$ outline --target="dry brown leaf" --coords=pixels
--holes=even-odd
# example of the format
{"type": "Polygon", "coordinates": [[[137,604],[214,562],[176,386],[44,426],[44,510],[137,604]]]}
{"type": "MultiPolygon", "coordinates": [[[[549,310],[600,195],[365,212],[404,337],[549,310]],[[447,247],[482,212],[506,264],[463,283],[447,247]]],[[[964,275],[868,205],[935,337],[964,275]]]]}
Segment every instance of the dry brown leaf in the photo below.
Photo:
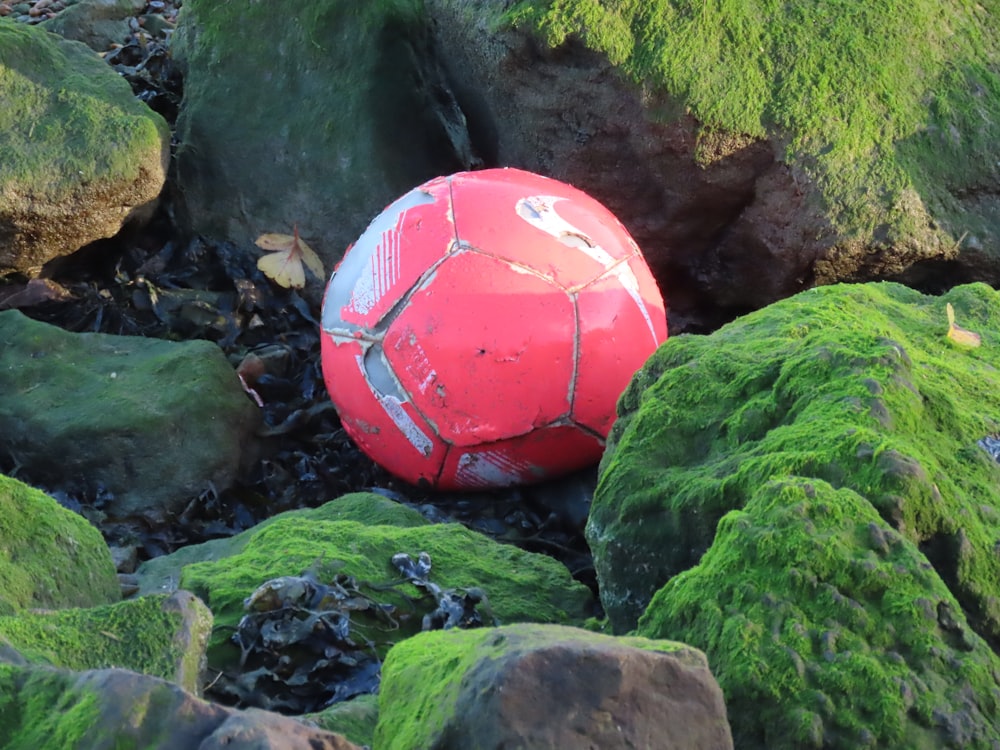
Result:
{"type": "Polygon", "coordinates": [[[293,229],[293,235],[266,233],[259,236],[256,241],[257,245],[272,254],[265,255],[258,259],[257,266],[264,274],[283,287],[300,289],[305,285],[305,267],[321,281],[325,280],[325,270],[321,260],[305,241],[300,238],[296,224],[293,229]]]}
{"type": "Polygon", "coordinates": [[[954,310],[951,303],[946,303],[946,311],[949,325],[947,335],[948,338],[961,346],[973,348],[981,346],[981,338],[979,334],[961,327],[955,324],[955,317],[954,310]]]}

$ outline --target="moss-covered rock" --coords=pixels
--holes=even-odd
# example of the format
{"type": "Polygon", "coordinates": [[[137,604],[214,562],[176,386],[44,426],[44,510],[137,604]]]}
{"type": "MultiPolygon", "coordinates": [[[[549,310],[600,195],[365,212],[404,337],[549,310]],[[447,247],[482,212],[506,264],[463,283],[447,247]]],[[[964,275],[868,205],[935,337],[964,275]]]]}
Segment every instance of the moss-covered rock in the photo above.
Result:
{"type": "Polygon", "coordinates": [[[697,154],[706,164],[747,139],[768,139],[796,176],[797,187],[822,202],[838,250],[816,264],[815,274],[822,278],[852,257],[853,266],[875,270],[894,264],[890,257],[953,256],[958,248],[995,259],[999,228],[995,198],[1000,179],[997,144],[1000,140],[1000,71],[992,62],[1000,51],[1000,19],[983,5],[950,0],[916,0],[903,6],[861,3],[767,3],[736,0],[657,0],[645,3],[600,3],[590,0],[526,0],[511,10],[511,17],[541,33],[551,46],[574,36],[607,55],[616,66],[646,88],[667,93],[672,101],[668,120],[689,112],[701,122],[697,154]]]}
{"type": "Polygon", "coordinates": [[[472,747],[566,748],[571,747],[630,748],[644,747],[729,748],[733,747],[721,694],[702,652],[677,642],[633,637],[616,638],[576,628],[542,624],[518,624],[502,627],[422,633],[393,647],[385,662],[374,746],[386,750],[455,750],[472,747]]]}
{"type": "Polygon", "coordinates": [[[117,601],[120,597],[120,587],[110,552],[99,531],[80,516],[62,507],[51,497],[14,479],[0,475],[0,615],[15,613],[27,608],[89,607],[117,601]]]}
{"type": "Polygon", "coordinates": [[[204,604],[191,595],[181,596],[150,596],[92,608],[28,613],[0,617],[0,636],[29,662],[80,671],[113,667],[126,669],[169,680],[194,693],[199,691],[200,667],[212,625],[212,616],[204,604]]]}
{"type": "Polygon", "coordinates": [[[153,677],[115,668],[77,673],[44,667],[0,664],[0,746],[8,750],[86,750],[97,748],[164,750],[191,748],[253,747],[262,750],[360,750],[342,737],[308,726],[290,717],[257,710],[241,711],[202,701],[174,684],[153,677]]]}
{"type": "Polygon", "coordinates": [[[376,493],[358,492],[348,494],[315,508],[289,511],[274,516],[239,534],[183,547],[170,554],[151,559],[142,563],[137,571],[140,594],[168,593],[178,589],[182,570],[193,563],[216,561],[236,554],[242,550],[256,533],[277,519],[293,516],[301,521],[321,521],[351,520],[370,525],[389,525],[403,527],[421,526],[429,523],[419,512],[376,493]]]}
{"type": "Polygon", "coordinates": [[[130,86],[91,49],[36,28],[0,17],[0,276],[13,270],[34,274],[48,260],[74,251],[95,240],[114,235],[134,211],[154,202],[163,186],[169,154],[169,130],[165,120],[133,97],[130,86]]]}
{"type": "Polygon", "coordinates": [[[245,394],[231,366],[215,343],[198,340],[179,342],[95,333],[74,333],[30,319],[16,310],[0,311],[0,439],[0,452],[29,480],[51,491],[60,490],[84,500],[100,499],[103,511],[113,518],[140,514],[156,521],[181,511],[191,500],[213,485],[219,491],[231,485],[245,459],[251,455],[260,412],[245,394]]]}
{"type": "Polygon", "coordinates": [[[199,233],[250,245],[261,232],[289,231],[294,224],[330,267],[384,205],[430,177],[468,167],[471,161],[462,112],[451,98],[429,46],[429,35],[421,0],[383,0],[359,4],[350,0],[321,0],[304,5],[292,15],[271,3],[236,5],[205,0],[185,1],[171,52],[185,70],[184,98],[177,124],[177,177],[191,224],[199,233]],[[247,81],[254,81],[254,96],[246,97],[247,81]]]}
{"type": "MultiPolygon", "coordinates": [[[[244,602],[263,582],[282,576],[297,576],[312,568],[321,582],[337,574],[353,576],[358,582],[378,586],[401,579],[399,572],[391,565],[392,556],[402,551],[415,557],[420,552],[428,552],[432,561],[430,580],[443,589],[476,587],[486,592],[493,615],[502,622],[526,621],[577,624],[586,619],[592,596],[586,587],[572,580],[566,568],[551,558],[495,542],[457,524],[404,527],[365,524],[354,521],[317,520],[288,514],[255,531],[239,553],[217,561],[192,564],[183,569],[179,585],[201,597],[213,611],[217,627],[209,649],[209,665],[223,667],[239,658],[239,649],[227,641],[244,613],[244,602]]],[[[373,599],[396,606],[399,628],[387,630],[385,622],[364,611],[354,612],[351,620],[362,626],[364,636],[383,648],[420,630],[422,613],[404,595],[419,597],[422,592],[406,583],[398,588],[368,589],[373,599]]]]}
{"type": "Polygon", "coordinates": [[[888,526],[864,497],[848,487],[837,490],[824,481],[794,478],[763,484],[742,510],[730,512],[720,521],[714,543],[695,567],[674,577],[657,593],[639,624],[639,635],[678,638],[705,650],[724,692],[737,748],[830,748],[994,748],[1000,736],[1000,659],[969,627],[960,606],[916,544],[888,526]]]}
{"type": "Polygon", "coordinates": [[[602,601],[617,632],[632,627],[655,591],[674,575],[695,565],[714,540],[719,518],[740,507],[768,480],[790,476],[815,477],[855,491],[926,555],[968,615],[972,626],[996,648],[1000,640],[1000,559],[993,548],[1000,535],[1000,467],[977,442],[1000,431],[1000,294],[983,284],[958,287],[939,299],[893,284],[836,285],[811,290],[747,316],[708,336],[677,336],[662,346],[639,372],[619,402],[619,418],[609,440],[587,529],[600,581],[602,601]],[[946,303],[954,306],[959,324],[983,335],[980,348],[961,348],[947,337],[946,303]]]}
{"type": "Polygon", "coordinates": [[[378,694],[366,694],[357,696],[348,701],[337,703],[319,713],[303,715],[299,719],[316,724],[319,728],[342,735],[357,745],[372,747],[378,716],[378,694]]]}

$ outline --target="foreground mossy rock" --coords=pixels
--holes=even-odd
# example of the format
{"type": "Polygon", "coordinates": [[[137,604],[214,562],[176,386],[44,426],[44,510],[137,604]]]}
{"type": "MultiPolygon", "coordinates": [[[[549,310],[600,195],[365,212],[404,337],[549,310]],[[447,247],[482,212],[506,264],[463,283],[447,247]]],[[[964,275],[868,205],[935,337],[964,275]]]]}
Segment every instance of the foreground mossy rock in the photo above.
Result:
{"type": "Polygon", "coordinates": [[[210,665],[225,669],[239,658],[239,649],[227,641],[244,613],[244,600],[265,582],[283,576],[298,576],[311,568],[322,583],[338,574],[351,576],[360,584],[375,584],[365,592],[381,603],[395,606],[398,627],[389,629],[384,621],[365,611],[353,612],[352,624],[362,625],[362,635],[382,649],[420,630],[423,613],[406,596],[419,598],[422,592],[406,583],[397,588],[377,588],[400,579],[400,572],[391,565],[393,555],[402,552],[414,557],[426,551],[433,561],[429,579],[442,589],[477,588],[485,592],[492,614],[503,623],[520,621],[580,624],[590,614],[591,594],[585,586],[573,580],[566,568],[552,558],[502,544],[453,523],[410,527],[375,525],[346,520],[318,520],[289,513],[254,531],[239,553],[217,561],[192,564],[183,568],[179,585],[201,597],[213,611],[217,625],[209,652],[210,665]]]}
{"type": "Polygon", "coordinates": [[[248,748],[260,750],[360,750],[357,746],[340,736],[308,726],[292,718],[254,709],[241,711],[206,702],[164,680],[120,669],[106,669],[76,673],[44,667],[0,664],[0,747],[10,750],[81,750],[132,747],[150,750],[248,748]]]}
{"type": "Polygon", "coordinates": [[[198,340],[179,342],[95,333],[73,333],[35,321],[14,310],[0,313],[0,445],[0,454],[16,465],[23,476],[51,491],[60,490],[79,500],[91,502],[112,517],[141,515],[155,522],[183,510],[192,499],[213,486],[218,492],[230,486],[252,450],[259,414],[220,349],[212,342],[198,340]]]}
{"type": "Polygon", "coordinates": [[[27,608],[44,608],[87,607],[115,602],[120,598],[120,587],[110,552],[99,531],[82,517],[62,507],[51,497],[17,480],[0,475],[0,576],[0,615],[13,614],[27,608]]]}
{"type": "Polygon", "coordinates": [[[200,673],[212,624],[212,615],[201,601],[185,591],[169,595],[150,596],[97,607],[26,613],[0,617],[0,639],[15,649],[27,662],[65,668],[76,671],[113,667],[123,668],[171,681],[193,693],[200,691],[200,673]]]}
{"type": "Polygon", "coordinates": [[[774,750],[808,748],[995,748],[1000,738],[1000,659],[970,627],[959,603],[915,543],[888,526],[868,501],[852,489],[835,489],[822,480],[786,479],[764,484],[742,509],[723,516],[712,546],[695,567],[674,577],[656,595],[639,623],[639,635],[678,638],[704,649],[724,691],[736,747],[774,750]]]}
{"type": "Polygon", "coordinates": [[[336,703],[321,712],[300,716],[301,720],[313,723],[321,729],[342,735],[356,744],[369,747],[373,745],[374,734],[378,719],[378,694],[366,694],[357,696],[348,701],[336,703]]]}
{"type": "Polygon", "coordinates": [[[115,235],[130,217],[149,211],[164,185],[169,153],[169,129],[163,118],[135,99],[128,84],[84,44],[68,41],[37,28],[0,18],[0,276],[15,271],[34,275],[46,261],[75,251],[90,242],[115,235]]]}
{"type": "Polygon", "coordinates": [[[451,96],[433,55],[421,0],[388,0],[360,4],[352,0],[321,0],[304,5],[292,14],[274,3],[231,4],[205,0],[186,0],[180,14],[171,52],[184,70],[184,99],[177,122],[177,180],[191,226],[200,234],[249,245],[262,232],[290,232],[293,224],[331,267],[375,215],[400,194],[431,177],[469,167],[472,162],[463,115],[451,96]],[[247,97],[247,81],[253,81],[253,96],[247,97]]]}
{"type": "Polygon", "coordinates": [[[939,299],[887,283],[818,287],[739,319],[709,336],[677,336],[666,342],[637,374],[619,402],[619,417],[609,440],[587,528],[606,610],[616,632],[632,628],[654,592],[676,574],[694,566],[713,542],[720,517],[743,506],[768,480],[790,476],[814,477],[856,491],[888,522],[926,555],[968,615],[972,627],[995,646],[1000,642],[1000,560],[994,546],[1000,537],[1000,466],[978,442],[1000,432],[1000,294],[982,283],[955,288],[939,299]],[[947,303],[952,304],[959,324],[982,334],[982,346],[964,349],[947,337],[947,303]]]}
{"type": "Polygon", "coordinates": [[[668,747],[721,750],[733,746],[721,692],[702,653],[681,643],[634,638],[617,638],[563,626],[524,624],[498,628],[425,632],[395,646],[385,660],[380,698],[380,715],[374,745],[385,750],[459,750],[472,747],[537,749],[583,747],[608,749],[668,747]]]}
{"type": "Polygon", "coordinates": [[[255,534],[278,519],[293,516],[303,522],[349,520],[371,525],[389,525],[403,527],[421,526],[429,523],[419,512],[376,493],[358,492],[347,494],[316,508],[288,511],[274,516],[239,534],[183,547],[172,553],[143,562],[137,571],[140,594],[168,593],[178,589],[182,570],[193,563],[216,561],[235,555],[243,549],[255,534]]]}
{"type": "MultiPolygon", "coordinates": [[[[609,78],[628,77],[645,103],[645,115],[664,124],[646,143],[635,126],[611,132],[583,106],[566,113],[564,128],[542,125],[560,155],[576,133],[581,160],[618,168],[601,150],[611,138],[623,141],[619,152],[644,178],[622,186],[615,200],[610,179],[597,177],[598,197],[608,200],[648,253],[669,252],[674,277],[665,276],[668,288],[683,278],[682,299],[697,290],[743,310],[786,296],[813,282],[855,280],[909,271],[911,278],[985,280],[996,278],[1000,261],[1000,70],[993,62],[1000,51],[1000,17],[983,5],[952,0],[915,0],[903,6],[859,2],[833,12],[827,3],[695,3],[661,0],[642,3],[599,3],[588,0],[524,0],[508,11],[507,19],[542,36],[555,51],[587,64],[587,58],[573,52],[583,44],[606,55],[615,69],[590,78],[596,100],[609,78]],[[700,164],[728,189],[715,191],[692,172],[700,164]],[[957,260],[951,268],[925,261],[957,260]]],[[[463,0],[429,0],[452,9],[449,20],[472,16],[480,23],[443,24],[478,83],[483,67],[495,73],[500,93],[488,93],[505,121],[521,102],[531,109],[535,88],[518,97],[489,63],[507,56],[508,41],[482,33],[484,18],[510,6],[499,1],[475,5],[490,9],[472,12],[463,0]]],[[[517,144],[520,131],[506,148],[531,150],[517,144]]],[[[555,169],[573,168],[557,158],[555,169]]],[[[506,120],[497,131],[511,133],[506,120]]]]}

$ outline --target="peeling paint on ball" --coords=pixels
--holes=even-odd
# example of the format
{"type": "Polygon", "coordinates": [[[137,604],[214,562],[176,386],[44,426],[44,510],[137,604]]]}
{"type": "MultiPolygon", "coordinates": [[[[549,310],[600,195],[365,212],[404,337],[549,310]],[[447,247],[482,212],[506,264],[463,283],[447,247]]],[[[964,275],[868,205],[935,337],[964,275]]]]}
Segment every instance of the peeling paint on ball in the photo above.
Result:
{"type": "Polygon", "coordinates": [[[327,286],[322,313],[322,357],[325,382],[346,431],[370,458],[406,481],[448,489],[497,487],[548,480],[597,462],[614,419],[617,399],[635,372],[667,336],[665,303],[636,243],[612,213],[588,195],[562,182],[510,168],[459,173],[426,182],[387,206],[348,251],[327,286]]]}

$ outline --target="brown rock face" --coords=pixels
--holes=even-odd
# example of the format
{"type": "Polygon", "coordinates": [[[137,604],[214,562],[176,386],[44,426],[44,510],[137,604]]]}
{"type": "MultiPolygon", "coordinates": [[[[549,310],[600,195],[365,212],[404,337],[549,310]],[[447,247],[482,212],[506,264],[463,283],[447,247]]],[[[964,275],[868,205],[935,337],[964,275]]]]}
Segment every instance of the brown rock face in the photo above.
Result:
{"type": "Polygon", "coordinates": [[[471,23],[456,7],[460,3],[438,0],[430,4],[440,48],[456,84],[456,96],[466,115],[473,145],[486,165],[516,166],[561,179],[589,192],[616,213],[638,242],[668,301],[672,330],[711,327],[727,319],[803,289],[815,280],[812,268],[824,245],[822,214],[810,205],[808,190],[784,164],[776,163],[771,143],[728,135],[699,136],[697,121],[676,111],[678,105],[663,95],[641,89],[622,78],[605,57],[572,43],[550,51],[528,36],[515,31],[497,31],[471,23]]]}
{"type": "Polygon", "coordinates": [[[518,748],[522,750],[550,750],[554,748],[609,750],[674,748],[688,750],[733,748],[722,692],[708,668],[704,653],[681,644],[637,638],[616,638],[564,626],[520,624],[454,635],[444,630],[398,643],[387,659],[383,674],[380,718],[375,745],[396,750],[450,750],[518,748]]]}
{"type": "Polygon", "coordinates": [[[441,748],[487,747],[624,749],[629,748],[682,748],[686,750],[732,748],[722,694],[707,668],[694,667],[671,655],[658,652],[618,647],[593,648],[569,642],[517,655],[505,661],[498,671],[495,664],[484,663],[467,678],[455,715],[462,718],[441,748]]]}

